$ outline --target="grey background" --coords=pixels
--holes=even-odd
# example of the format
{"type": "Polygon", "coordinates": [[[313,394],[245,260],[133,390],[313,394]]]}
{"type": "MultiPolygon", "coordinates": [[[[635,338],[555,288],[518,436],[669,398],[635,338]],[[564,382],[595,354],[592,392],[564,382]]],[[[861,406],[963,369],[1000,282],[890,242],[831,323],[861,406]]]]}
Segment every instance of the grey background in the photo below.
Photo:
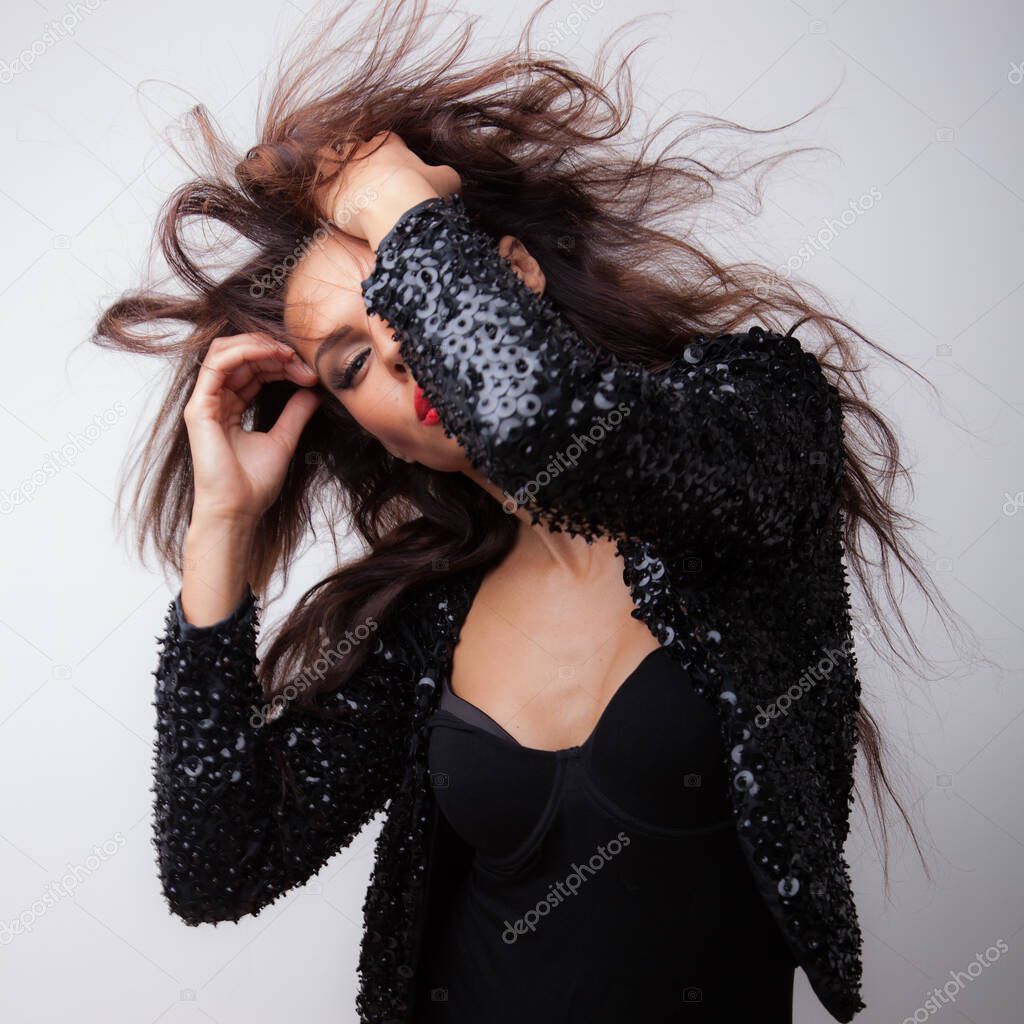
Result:
{"type": "MultiPolygon", "coordinates": [[[[5,160],[0,166],[4,367],[0,389],[3,589],[0,604],[4,697],[0,717],[0,929],[27,913],[32,930],[0,943],[0,1018],[18,1022],[253,1022],[354,1020],[356,954],[377,821],[306,886],[241,924],[189,929],[164,908],[150,845],[152,676],[164,611],[178,583],[140,565],[111,529],[116,481],[125,450],[156,408],[163,368],[80,345],[100,305],[137,282],[156,211],[171,187],[187,175],[160,134],[194,100],[203,100],[243,152],[251,143],[259,78],[304,12],[300,3],[115,3],[79,7],[74,31],[36,54],[29,69],[0,75],[5,160]],[[77,434],[78,450],[54,476],[41,474],[48,457],[77,434]],[[72,868],[80,877],[73,890],[45,905],[38,902],[72,868]],[[8,504],[36,478],[30,499],[8,504]]],[[[930,376],[942,394],[940,403],[908,374],[876,360],[874,399],[899,425],[916,478],[914,513],[926,524],[917,538],[950,601],[973,627],[997,667],[966,664],[909,590],[905,606],[929,651],[948,667],[941,682],[899,678],[862,652],[864,689],[886,725],[935,874],[930,883],[898,831],[889,900],[866,819],[859,812],[848,847],[865,935],[865,1023],[913,1019],[1005,1024],[1020,1020],[1017,979],[1024,968],[1023,812],[1020,799],[1024,706],[1021,688],[1021,538],[1024,527],[1021,405],[1024,49],[1021,8],[1013,3],[733,0],[711,5],[611,4],[558,3],[542,23],[553,45],[584,67],[612,27],[635,12],[664,11],[627,38],[654,37],[634,64],[639,104],[657,118],[690,107],[765,128],[793,119],[842,83],[831,104],[776,143],[821,143],[835,150],[786,163],[772,178],[761,220],[716,237],[724,251],[782,265],[864,195],[878,196],[799,267],[854,323],[930,376]],[[923,1006],[929,994],[1000,939],[1008,950],[934,1015],[923,1006]]],[[[69,8],[39,1],[5,7],[0,34],[3,70],[69,8]]],[[[484,14],[481,35],[504,39],[519,28],[524,12],[478,1],[461,7],[484,14]]],[[[795,1019],[804,1024],[830,1021],[798,973],[795,1019]]],[[[323,574],[332,554],[324,547],[309,551],[289,593],[323,574]]]]}

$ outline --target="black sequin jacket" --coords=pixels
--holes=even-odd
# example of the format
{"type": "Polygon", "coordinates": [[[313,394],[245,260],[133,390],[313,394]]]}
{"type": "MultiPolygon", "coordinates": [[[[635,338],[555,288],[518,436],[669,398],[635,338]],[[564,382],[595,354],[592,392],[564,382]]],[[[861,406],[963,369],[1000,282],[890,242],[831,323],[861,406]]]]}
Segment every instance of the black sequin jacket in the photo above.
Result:
{"type": "MultiPolygon", "coordinates": [[[[841,534],[842,425],[838,394],[796,339],[754,326],[742,333],[697,338],[660,374],[593,348],[516,275],[457,195],[421,201],[403,214],[378,246],[376,266],[362,286],[366,309],[390,323],[405,360],[451,436],[458,437],[473,465],[530,514],[559,530],[615,538],[634,610],[718,710],[736,828],[757,884],[821,1002],[837,1021],[849,1021],[860,1010],[861,938],[843,846],[848,831],[859,692],[841,534]]],[[[155,672],[154,842],[163,891],[172,911],[191,926],[252,915],[316,873],[379,812],[386,810],[365,903],[357,1008],[361,1022],[410,1021],[438,818],[426,764],[425,721],[436,707],[458,633],[483,574],[475,569],[417,588],[392,628],[383,625],[359,674],[327,704],[349,710],[343,720],[327,721],[290,705],[268,723],[253,716],[265,702],[255,680],[259,603],[250,588],[234,612],[219,623],[199,628],[183,620],[179,593],[168,609],[155,672]]]]}

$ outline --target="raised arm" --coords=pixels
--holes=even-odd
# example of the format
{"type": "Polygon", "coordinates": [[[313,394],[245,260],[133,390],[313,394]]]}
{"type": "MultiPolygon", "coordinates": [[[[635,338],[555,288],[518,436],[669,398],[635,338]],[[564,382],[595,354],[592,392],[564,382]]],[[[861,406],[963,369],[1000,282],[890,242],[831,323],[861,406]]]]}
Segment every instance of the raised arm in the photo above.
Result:
{"type": "Polygon", "coordinates": [[[367,310],[387,321],[400,342],[400,351],[448,433],[461,441],[473,466],[538,520],[591,537],[601,534],[651,541],[669,560],[713,560],[735,554],[771,561],[820,531],[835,504],[842,470],[842,436],[838,396],[813,357],[795,339],[754,327],[745,333],[696,338],[667,371],[657,374],[594,349],[575,332],[547,296],[539,296],[522,282],[456,194],[425,198],[406,209],[378,242],[374,269],[361,285],[367,310]]]}
{"type": "Polygon", "coordinates": [[[154,833],[161,882],[170,910],[190,925],[238,919],[261,909],[315,874],[334,853],[348,845],[397,788],[404,766],[400,737],[408,730],[412,691],[406,662],[382,635],[370,634],[371,654],[341,694],[333,695],[323,706],[346,711],[343,721],[324,720],[288,701],[279,713],[264,714],[264,699],[256,678],[259,602],[250,588],[231,614],[210,626],[197,627],[184,620],[179,594],[168,608],[156,676],[157,731],[153,769],[154,833]]]}

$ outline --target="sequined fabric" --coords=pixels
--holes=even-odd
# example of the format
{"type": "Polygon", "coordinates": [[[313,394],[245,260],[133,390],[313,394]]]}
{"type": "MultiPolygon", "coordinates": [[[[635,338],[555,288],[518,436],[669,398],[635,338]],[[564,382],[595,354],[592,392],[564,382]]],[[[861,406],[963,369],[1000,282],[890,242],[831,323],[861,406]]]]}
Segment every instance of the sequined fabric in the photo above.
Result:
{"type": "MultiPolygon", "coordinates": [[[[376,266],[362,286],[366,307],[394,329],[403,356],[450,436],[458,437],[472,463],[535,520],[576,535],[615,537],[634,610],[718,711],[732,814],[756,883],[825,1008],[841,1022],[860,1010],[861,937],[843,850],[849,819],[859,691],[837,501],[843,466],[839,396],[797,341],[754,326],[742,333],[695,339],[660,375],[594,350],[558,315],[551,301],[524,286],[457,196],[427,199],[406,211],[378,246],[376,266]]],[[[201,631],[187,625],[174,605],[168,613],[157,676],[156,837],[163,886],[171,909],[191,925],[254,913],[319,870],[379,810],[386,809],[366,901],[357,1008],[362,1022],[409,1022],[430,872],[432,798],[426,761],[426,721],[437,705],[455,639],[484,573],[477,570],[419,588],[393,629],[383,630],[372,657],[338,702],[352,708],[351,719],[339,725],[310,720],[291,709],[261,730],[252,727],[257,604],[250,591],[234,616],[201,631]]]]}
{"type": "Polygon", "coordinates": [[[277,716],[268,710],[255,676],[259,601],[249,588],[237,608],[221,622],[201,629],[184,620],[178,593],[167,612],[155,677],[154,835],[163,890],[170,908],[189,925],[230,920],[256,913],[320,869],[329,857],[351,841],[396,790],[407,764],[396,738],[409,734],[408,669],[380,636],[366,639],[375,646],[354,683],[322,703],[325,708],[346,712],[341,719],[329,720],[291,706],[277,716]]]}

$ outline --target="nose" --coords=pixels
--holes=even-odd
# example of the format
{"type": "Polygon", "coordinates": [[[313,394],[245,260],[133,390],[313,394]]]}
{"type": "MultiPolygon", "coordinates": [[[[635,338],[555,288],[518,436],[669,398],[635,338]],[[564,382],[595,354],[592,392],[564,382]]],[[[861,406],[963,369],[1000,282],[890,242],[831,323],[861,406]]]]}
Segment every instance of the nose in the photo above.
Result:
{"type": "Polygon", "coordinates": [[[409,372],[400,353],[400,343],[390,328],[379,321],[373,328],[373,334],[377,357],[381,360],[382,365],[386,367],[393,377],[399,380],[410,378],[409,372]]]}

